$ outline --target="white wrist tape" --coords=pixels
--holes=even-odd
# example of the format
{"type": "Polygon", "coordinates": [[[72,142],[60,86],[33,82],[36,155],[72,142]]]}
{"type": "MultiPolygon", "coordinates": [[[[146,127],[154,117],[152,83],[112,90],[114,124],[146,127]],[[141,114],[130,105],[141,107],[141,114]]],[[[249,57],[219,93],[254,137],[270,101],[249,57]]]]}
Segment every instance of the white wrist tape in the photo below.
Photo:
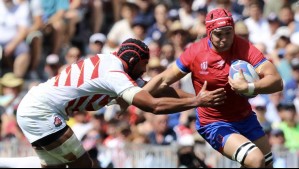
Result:
{"type": "Polygon", "coordinates": [[[254,83],[248,83],[248,94],[252,95],[253,93],[254,95],[255,87],[254,83]]]}
{"type": "Polygon", "coordinates": [[[136,94],[142,90],[143,89],[137,86],[136,87],[132,87],[127,89],[121,93],[121,97],[130,105],[132,105],[133,99],[136,94]]]}

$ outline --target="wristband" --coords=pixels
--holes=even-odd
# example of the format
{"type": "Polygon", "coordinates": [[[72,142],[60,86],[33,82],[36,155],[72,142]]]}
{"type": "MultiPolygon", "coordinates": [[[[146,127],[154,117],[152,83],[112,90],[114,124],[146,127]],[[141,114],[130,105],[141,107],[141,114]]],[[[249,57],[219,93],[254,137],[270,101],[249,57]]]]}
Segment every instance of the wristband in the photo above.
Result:
{"type": "Polygon", "coordinates": [[[253,94],[254,94],[255,87],[254,83],[248,83],[248,94],[252,95],[253,94]]]}

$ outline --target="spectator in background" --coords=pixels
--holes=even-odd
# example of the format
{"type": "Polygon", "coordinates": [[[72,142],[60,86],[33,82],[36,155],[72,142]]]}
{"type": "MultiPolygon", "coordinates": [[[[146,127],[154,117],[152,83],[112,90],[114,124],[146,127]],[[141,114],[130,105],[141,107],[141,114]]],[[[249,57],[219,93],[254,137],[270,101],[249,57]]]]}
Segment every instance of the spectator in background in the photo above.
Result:
{"type": "Polygon", "coordinates": [[[259,3],[260,2],[255,1],[251,3],[250,4],[250,17],[244,20],[244,21],[247,26],[250,33],[249,36],[250,42],[255,43],[253,44],[262,42],[266,44],[270,39],[270,29],[268,21],[264,18],[263,17],[262,13],[262,9],[259,3]]]}
{"type": "Polygon", "coordinates": [[[72,123],[68,123],[78,139],[81,141],[85,134],[86,135],[92,128],[93,130],[93,125],[90,121],[90,116],[89,112],[85,111],[75,111],[71,114],[71,118],[75,121],[72,121],[72,123]]]}
{"type": "Polygon", "coordinates": [[[64,59],[66,63],[59,68],[59,73],[72,64],[78,62],[81,57],[81,52],[79,48],[75,47],[72,47],[69,49],[68,50],[64,58],[64,59]]]}
{"type": "Polygon", "coordinates": [[[194,0],[179,0],[180,4],[180,8],[178,9],[179,19],[182,25],[182,28],[187,31],[188,31],[193,27],[195,22],[196,22],[196,14],[192,9],[192,5],[194,0]]]}
{"type": "Polygon", "coordinates": [[[293,103],[286,102],[284,103],[280,103],[277,108],[282,119],[281,123],[278,124],[278,128],[282,130],[284,134],[285,138],[285,145],[288,149],[292,151],[296,151],[299,150],[299,141],[298,143],[299,137],[299,124],[296,120],[296,114],[297,116],[296,109],[293,103]]]}
{"type": "Polygon", "coordinates": [[[152,121],[152,125],[154,129],[153,132],[152,132],[148,135],[150,144],[159,145],[170,145],[176,142],[177,138],[176,134],[173,129],[169,128],[168,127],[168,115],[158,115],[154,116],[152,121]]]}
{"type": "Polygon", "coordinates": [[[44,38],[51,42],[50,43],[51,49],[50,53],[53,54],[60,54],[62,46],[64,45],[64,40],[66,31],[66,27],[64,17],[66,12],[69,8],[69,0],[41,0],[42,6],[44,13],[42,17],[43,19],[43,32],[46,37],[44,38]]]}
{"type": "Polygon", "coordinates": [[[61,66],[59,56],[55,54],[51,54],[46,57],[46,64],[44,68],[46,79],[51,78],[57,75],[58,75],[59,71],[61,66]]]}
{"type": "Polygon", "coordinates": [[[12,0],[1,0],[0,3],[0,46],[2,46],[4,51],[3,56],[4,68],[1,64],[2,69],[6,68],[9,71],[13,71],[16,76],[20,77],[24,77],[26,73],[29,66],[30,62],[29,48],[25,41],[29,27],[29,19],[30,21],[29,12],[30,12],[28,2],[20,2],[18,3],[12,0]]]}
{"type": "Polygon", "coordinates": [[[243,21],[239,21],[235,23],[235,34],[249,41],[249,31],[247,26],[243,21]]]}
{"type": "Polygon", "coordinates": [[[285,137],[283,131],[280,129],[276,129],[278,128],[271,130],[269,134],[269,141],[272,149],[278,151],[287,151],[287,148],[285,146],[285,137]]]}
{"type": "Polygon", "coordinates": [[[271,37],[271,42],[270,40],[267,44],[267,52],[272,53],[275,48],[276,43],[279,37],[277,37],[277,30],[278,30],[280,26],[280,22],[277,15],[274,13],[270,13],[268,17],[267,15],[267,18],[269,25],[271,37]]]}
{"type": "Polygon", "coordinates": [[[132,24],[139,10],[137,5],[133,3],[126,2],[122,4],[121,11],[121,15],[123,19],[116,22],[114,24],[109,32],[107,36],[107,42],[104,47],[104,53],[109,53],[114,52],[117,47],[126,39],[134,37],[134,34],[132,28],[132,24]]]}
{"type": "Polygon", "coordinates": [[[189,32],[184,29],[181,22],[178,20],[173,22],[169,29],[169,34],[168,36],[170,44],[171,42],[174,46],[175,52],[175,58],[179,57],[183,52],[186,46],[188,41],[187,41],[189,37],[189,32]]]}
{"type": "Polygon", "coordinates": [[[67,65],[70,65],[77,62],[81,57],[81,50],[80,52],[79,48],[75,47],[71,47],[68,51],[65,56],[65,60],[67,65]]]}
{"type": "MultiPolygon", "coordinates": [[[[29,78],[34,79],[39,79],[39,77],[38,70],[41,59],[42,52],[43,46],[42,48],[43,38],[42,31],[43,23],[42,18],[43,14],[43,10],[41,4],[41,0],[31,0],[27,2],[31,3],[30,4],[31,28],[30,26],[26,40],[26,41],[30,48],[31,63],[30,64],[29,78]]],[[[21,0],[24,1],[26,0],[21,0]]]]}
{"type": "Polygon", "coordinates": [[[249,100],[250,103],[254,112],[256,113],[257,117],[257,118],[263,129],[266,134],[270,134],[269,133],[271,130],[271,123],[266,119],[265,114],[267,110],[267,104],[266,100],[263,96],[259,95],[249,100]]]}
{"type": "MultiPolygon", "coordinates": [[[[269,142],[271,146],[271,149],[275,152],[279,152],[278,154],[287,152],[288,150],[285,146],[285,137],[283,131],[279,129],[274,129],[270,132],[269,137],[269,142]]],[[[286,158],[279,156],[274,155],[274,160],[273,167],[276,168],[287,168],[287,163],[286,158]]]]}
{"type": "Polygon", "coordinates": [[[81,2],[81,0],[70,0],[69,9],[65,12],[63,17],[66,21],[66,30],[65,34],[64,43],[70,46],[71,39],[72,39],[75,33],[76,29],[76,25],[83,19],[84,13],[83,14],[81,10],[80,12],[81,2]]]}
{"type": "MultiPolygon", "coordinates": [[[[285,100],[289,102],[293,102],[296,97],[297,97],[299,82],[299,57],[296,57],[291,60],[292,74],[292,79],[286,82],[285,85],[284,90],[284,94],[285,100]]],[[[299,110],[297,106],[299,106],[299,105],[296,105],[297,110],[299,110]]]]}
{"type": "Polygon", "coordinates": [[[294,11],[293,13],[292,9],[290,5],[285,5],[281,7],[278,15],[279,17],[280,22],[282,26],[286,26],[291,28],[291,25],[294,24],[294,11]]]}
{"type": "Polygon", "coordinates": [[[87,56],[85,57],[89,57],[94,56],[94,55],[103,53],[103,51],[102,51],[104,46],[106,42],[106,36],[104,34],[100,33],[96,33],[92,35],[91,35],[89,39],[89,43],[87,51],[87,56]]]}
{"type": "Polygon", "coordinates": [[[232,15],[234,22],[242,21],[243,20],[243,16],[233,10],[233,1],[229,0],[216,0],[216,8],[222,8],[227,10],[231,12],[232,14],[232,15]]]}
{"type": "Polygon", "coordinates": [[[11,73],[6,73],[0,80],[1,91],[2,95],[0,95],[1,105],[2,106],[5,108],[5,113],[11,116],[15,116],[18,105],[23,97],[24,95],[23,89],[24,81],[22,78],[18,78],[15,74],[10,72],[11,73]]]}
{"type": "Polygon", "coordinates": [[[155,6],[154,5],[154,0],[135,0],[135,4],[139,7],[139,11],[136,16],[139,20],[142,20],[145,27],[146,28],[150,27],[151,26],[155,23],[154,10],[155,6]]]}
{"type": "Polygon", "coordinates": [[[265,116],[267,120],[268,121],[274,126],[281,121],[281,119],[278,113],[277,107],[281,101],[282,102],[284,100],[284,96],[282,91],[279,91],[281,92],[277,92],[269,95],[268,94],[269,102],[267,105],[267,109],[266,107],[267,112],[266,112],[265,116]]]}
{"type": "Polygon", "coordinates": [[[116,22],[122,19],[121,12],[122,4],[126,2],[128,0],[112,0],[113,10],[113,18],[114,22],[116,22]]]}
{"type": "Polygon", "coordinates": [[[272,13],[274,13],[278,15],[282,7],[285,6],[289,5],[297,1],[298,0],[285,0],[273,1],[269,0],[271,1],[265,1],[264,12],[264,16],[266,17],[270,15],[272,13]]]}
{"type": "Polygon", "coordinates": [[[193,26],[190,30],[191,38],[193,40],[199,40],[205,36],[206,36],[206,32],[205,19],[207,12],[207,8],[203,7],[205,8],[201,8],[197,9],[196,14],[196,19],[193,26]]]}
{"type": "Polygon", "coordinates": [[[23,88],[24,82],[24,80],[15,76],[13,73],[7,73],[1,78],[0,79],[0,85],[2,89],[2,94],[4,95],[0,95],[0,106],[4,108],[0,118],[1,118],[2,122],[1,134],[2,138],[6,138],[7,139],[12,138],[16,138],[20,141],[25,141],[24,136],[20,130],[17,124],[16,119],[15,117],[18,106],[21,100],[24,96],[23,88]]]}
{"type": "Polygon", "coordinates": [[[169,9],[167,5],[162,3],[157,5],[156,4],[154,11],[154,17],[156,22],[148,28],[145,42],[148,44],[154,41],[158,42],[160,45],[164,43],[166,41],[166,37],[168,29],[167,21],[168,17],[168,13],[169,9]]]}
{"type": "Polygon", "coordinates": [[[147,70],[146,75],[142,78],[145,80],[149,80],[165,70],[165,66],[164,68],[160,63],[160,59],[157,57],[151,57],[147,66],[147,70]]]}
{"type": "MultiPolygon", "coordinates": [[[[292,79],[292,75],[291,60],[296,57],[299,56],[299,46],[296,45],[292,43],[288,43],[285,48],[282,48],[281,52],[283,53],[278,53],[278,57],[275,61],[274,59],[274,63],[283,79],[284,82],[287,82],[291,80],[292,79]]],[[[272,55],[273,59],[276,57],[272,55]]]]}
{"type": "Polygon", "coordinates": [[[175,51],[174,47],[172,43],[166,43],[162,45],[161,49],[161,53],[159,59],[160,57],[160,62],[161,66],[166,67],[167,67],[172,63],[174,62],[175,58],[175,51]]]}
{"type": "Polygon", "coordinates": [[[135,17],[133,22],[132,25],[132,29],[134,34],[134,38],[137,39],[144,41],[146,37],[147,26],[143,19],[139,17],[135,17]]]}

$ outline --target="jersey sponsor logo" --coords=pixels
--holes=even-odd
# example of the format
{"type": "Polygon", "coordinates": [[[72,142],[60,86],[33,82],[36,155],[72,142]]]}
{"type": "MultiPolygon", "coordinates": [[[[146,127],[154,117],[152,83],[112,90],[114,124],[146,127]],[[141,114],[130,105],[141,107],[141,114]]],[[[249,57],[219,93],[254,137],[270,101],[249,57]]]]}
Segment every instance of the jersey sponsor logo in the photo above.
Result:
{"type": "Polygon", "coordinates": [[[216,68],[220,69],[223,68],[223,67],[225,63],[225,61],[223,60],[221,60],[217,62],[217,64],[216,68]]]}
{"type": "Polygon", "coordinates": [[[201,69],[200,74],[206,75],[210,73],[206,70],[208,70],[208,63],[206,60],[204,63],[203,61],[200,65],[201,69]]]}
{"type": "Polygon", "coordinates": [[[57,116],[55,116],[54,119],[54,123],[55,127],[58,127],[62,125],[62,120],[57,116]]]}

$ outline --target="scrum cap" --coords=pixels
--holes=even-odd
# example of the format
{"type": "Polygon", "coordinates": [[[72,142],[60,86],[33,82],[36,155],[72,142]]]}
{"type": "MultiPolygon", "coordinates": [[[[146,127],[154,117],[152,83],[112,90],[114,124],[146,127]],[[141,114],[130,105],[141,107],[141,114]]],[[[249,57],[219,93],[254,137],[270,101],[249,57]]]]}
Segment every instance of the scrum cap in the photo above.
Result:
{"type": "Polygon", "coordinates": [[[129,75],[133,70],[137,63],[142,60],[149,59],[150,55],[149,54],[149,49],[147,45],[141,41],[140,40],[129,38],[131,39],[128,39],[121,44],[120,48],[117,53],[117,56],[121,59],[126,62],[128,70],[129,75]]]}
{"type": "Polygon", "coordinates": [[[209,39],[211,38],[211,34],[213,30],[218,28],[232,26],[230,27],[234,27],[234,22],[232,16],[232,14],[228,11],[224,9],[218,8],[220,9],[215,9],[209,12],[206,17],[206,27],[207,35],[209,38],[209,39]]]}

